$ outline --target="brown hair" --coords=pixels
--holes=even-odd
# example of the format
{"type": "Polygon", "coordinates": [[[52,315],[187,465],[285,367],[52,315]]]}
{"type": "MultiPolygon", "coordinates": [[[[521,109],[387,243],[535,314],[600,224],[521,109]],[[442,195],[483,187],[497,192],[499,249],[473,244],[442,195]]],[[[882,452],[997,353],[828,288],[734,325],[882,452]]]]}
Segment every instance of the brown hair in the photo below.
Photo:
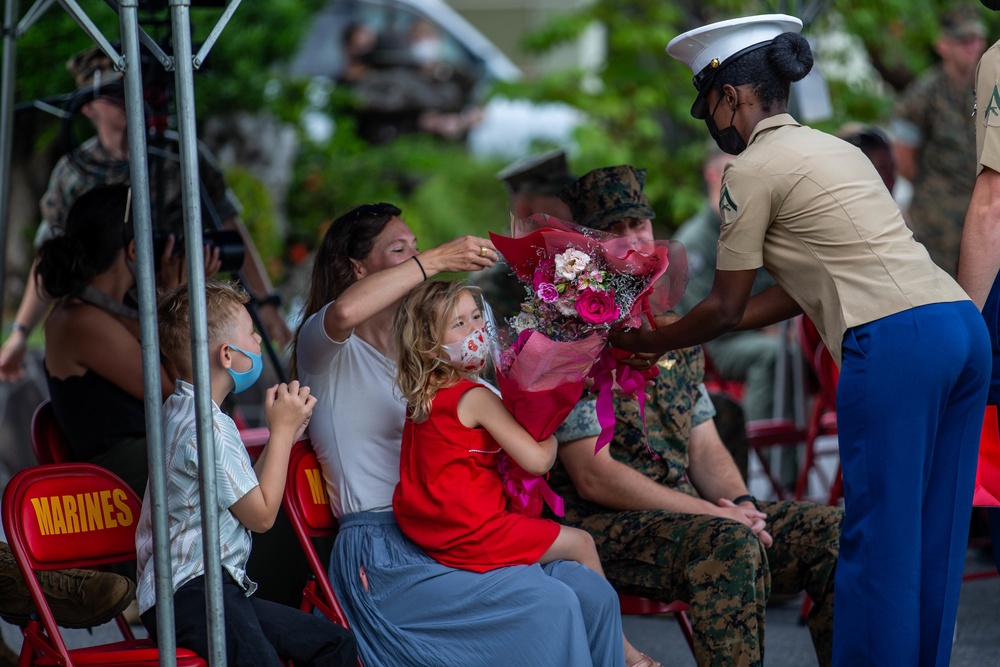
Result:
{"type": "Polygon", "coordinates": [[[381,233],[392,218],[400,216],[401,210],[391,204],[379,203],[358,206],[345,213],[332,222],[325,234],[315,256],[310,287],[299,325],[293,338],[290,368],[290,376],[295,379],[297,372],[297,350],[299,334],[303,323],[327,304],[336,299],[356,280],[351,260],[364,260],[370,255],[376,237],[381,233]]]}
{"type": "MultiPolygon", "coordinates": [[[[185,283],[161,295],[158,301],[158,318],[159,338],[161,350],[176,366],[182,378],[189,379],[194,375],[191,354],[189,286],[185,283]]],[[[250,300],[248,293],[239,285],[227,281],[207,280],[205,286],[207,328],[209,349],[221,344],[231,335],[240,309],[250,300]]]]}

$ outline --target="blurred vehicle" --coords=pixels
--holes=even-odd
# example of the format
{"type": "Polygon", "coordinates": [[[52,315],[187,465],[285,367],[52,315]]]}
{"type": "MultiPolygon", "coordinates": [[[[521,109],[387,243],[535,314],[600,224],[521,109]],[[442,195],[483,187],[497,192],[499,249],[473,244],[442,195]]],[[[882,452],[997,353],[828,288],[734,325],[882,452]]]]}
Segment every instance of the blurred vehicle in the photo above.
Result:
{"type": "MultiPolygon", "coordinates": [[[[290,65],[290,73],[353,87],[367,99],[361,134],[374,141],[391,139],[394,131],[422,131],[465,140],[474,155],[515,157],[528,152],[535,141],[564,145],[570,141],[572,129],[581,121],[581,111],[560,103],[544,104],[495,97],[485,101],[486,92],[494,81],[512,81],[522,77],[522,72],[500,49],[442,0],[333,0],[313,17],[312,25],[290,65]],[[360,29],[370,31],[376,38],[367,51],[368,38],[360,33],[353,43],[350,36],[360,29]],[[422,114],[418,111],[430,106],[438,115],[422,114]],[[462,104],[456,102],[456,89],[462,93],[462,104]]],[[[332,130],[328,119],[313,117],[308,121],[319,136],[332,130]]]]}

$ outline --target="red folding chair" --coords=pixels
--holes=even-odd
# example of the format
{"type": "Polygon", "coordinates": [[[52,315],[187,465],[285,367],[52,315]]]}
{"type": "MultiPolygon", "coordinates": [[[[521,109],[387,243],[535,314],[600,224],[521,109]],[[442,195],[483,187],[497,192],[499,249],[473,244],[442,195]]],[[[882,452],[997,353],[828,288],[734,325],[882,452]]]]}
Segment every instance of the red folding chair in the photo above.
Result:
{"type": "MultiPolygon", "coordinates": [[[[18,666],[120,666],[159,667],[159,652],[148,639],[134,639],[83,648],[68,650],[35,574],[39,571],[73,568],[92,568],[135,559],[135,531],[140,511],[140,501],[128,485],[106,469],[88,463],[69,463],[38,466],[22,470],[11,479],[3,492],[2,517],[5,532],[40,618],[27,622],[18,666]]],[[[190,650],[177,648],[177,664],[181,667],[202,667],[207,664],[190,650]]]]}
{"type": "Polygon", "coordinates": [[[815,475],[827,491],[826,504],[837,505],[842,494],[842,483],[839,463],[833,477],[829,479],[817,462],[824,455],[839,455],[839,448],[820,452],[815,443],[820,436],[837,436],[836,396],[839,378],[839,369],[811,320],[801,316],[798,324],[800,343],[804,354],[816,377],[819,389],[814,397],[807,425],[805,453],[796,483],[795,500],[805,499],[811,475],[815,475]]]}
{"type": "Polygon", "coordinates": [[[283,498],[284,508],[307,560],[312,573],[304,588],[301,609],[307,612],[318,609],[330,620],[347,629],[349,625],[313,543],[312,538],[335,536],[339,525],[330,508],[320,465],[308,439],[294,443],[290,456],[288,473],[283,498]]]}
{"type": "Polygon", "coordinates": [[[773,447],[796,447],[806,441],[806,430],[796,425],[794,421],[786,419],[763,419],[746,422],[746,431],[749,450],[754,454],[758,461],[762,472],[768,481],[773,493],[778,500],[787,500],[789,496],[788,492],[773,471],[764,450],[773,447]]]}
{"type": "Polygon", "coordinates": [[[693,629],[686,612],[691,608],[687,603],[677,600],[667,603],[648,598],[623,594],[619,594],[620,611],[621,615],[635,615],[674,614],[680,629],[690,649],[694,655],[693,629]]]}
{"type": "Polygon", "coordinates": [[[36,409],[32,418],[31,427],[32,449],[39,464],[68,463],[72,461],[68,442],[55,417],[51,401],[45,400],[36,409]]]}
{"type": "Polygon", "coordinates": [[[715,366],[706,348],[703,347],[704,363],[704,377],[703,381],[709,393],[721,393],[729,396],[738,403],[742,401],[744,393],[745,387],[743,382],[736,380],[724,378],[715,366]]]}

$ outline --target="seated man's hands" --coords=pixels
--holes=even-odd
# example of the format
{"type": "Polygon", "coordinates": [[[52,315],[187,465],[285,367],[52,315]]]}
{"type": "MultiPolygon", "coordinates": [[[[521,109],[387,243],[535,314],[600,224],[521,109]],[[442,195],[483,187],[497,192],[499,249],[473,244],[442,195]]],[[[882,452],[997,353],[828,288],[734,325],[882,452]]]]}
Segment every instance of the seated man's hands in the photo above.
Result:
{"type": "Polygon", "coordinates": [[[773,538],[765,529],[767,515],[753,507],[748,507],[744,505],[736,505],[728,499],[720,498],[717,503],[720,510],[717,515],[738,521],[751,528],[765,548],[770,547],[773,543],[773,538]]]}

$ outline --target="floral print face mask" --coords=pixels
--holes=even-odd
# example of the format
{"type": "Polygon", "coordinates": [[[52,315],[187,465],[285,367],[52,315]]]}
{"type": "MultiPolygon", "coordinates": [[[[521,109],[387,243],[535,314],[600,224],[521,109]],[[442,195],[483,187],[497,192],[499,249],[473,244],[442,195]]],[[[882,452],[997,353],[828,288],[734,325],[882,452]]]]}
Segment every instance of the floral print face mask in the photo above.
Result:
{"type": "Polygon", "coordinates": [[[482,370],[486,364],[489,353],[489,347],[485,338],[485,330],[481,328],[472,332],[461,341],[444,345],[442,347],[449,357],[452,364],[466,372],[475,374],[482,370]]]}

